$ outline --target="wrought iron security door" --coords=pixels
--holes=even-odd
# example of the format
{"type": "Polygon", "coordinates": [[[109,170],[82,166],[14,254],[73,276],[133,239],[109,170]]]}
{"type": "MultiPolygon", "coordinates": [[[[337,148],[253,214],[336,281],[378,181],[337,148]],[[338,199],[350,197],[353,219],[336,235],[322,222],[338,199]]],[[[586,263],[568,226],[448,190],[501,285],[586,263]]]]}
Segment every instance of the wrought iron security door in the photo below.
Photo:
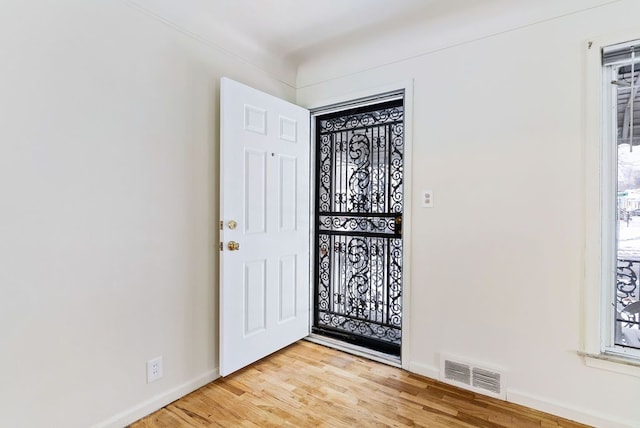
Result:
{"type": "Polygon", "coordinates": [[[382,103],[316,116],[316,174],[315,301],[314,332],[394,355],[400,355],[402,314],[402,234],[403,188],[404,120],[403,98],[382,103]]]}

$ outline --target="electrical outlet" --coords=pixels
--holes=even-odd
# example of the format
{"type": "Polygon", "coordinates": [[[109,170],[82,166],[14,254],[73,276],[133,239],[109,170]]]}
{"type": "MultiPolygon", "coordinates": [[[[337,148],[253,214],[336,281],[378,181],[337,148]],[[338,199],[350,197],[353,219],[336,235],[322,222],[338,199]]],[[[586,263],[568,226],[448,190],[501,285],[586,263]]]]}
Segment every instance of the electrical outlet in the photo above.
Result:
{"type": "Polygon", "coordinates": [[[147,361],[147,383],[151,383],[163,377],[163,367],[162,356],[152,359],[147,361]]]}
{"type": "Polygon", "coordinates": [[[421,206],[425,208],[433,208],[433,191],[431,190],[423,190],[421,194],[421,206]]]}

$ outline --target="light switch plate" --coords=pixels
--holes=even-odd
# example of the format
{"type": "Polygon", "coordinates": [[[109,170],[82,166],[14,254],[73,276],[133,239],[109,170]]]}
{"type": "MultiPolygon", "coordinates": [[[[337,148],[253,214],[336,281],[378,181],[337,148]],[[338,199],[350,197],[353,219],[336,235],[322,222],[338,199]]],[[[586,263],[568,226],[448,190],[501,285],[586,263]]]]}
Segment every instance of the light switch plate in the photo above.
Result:
{"type": "Polygon", "coordinates": [[[431,190],[423,190],[420,195],[421,200],[420,202],[422,207],[427,208],[433,208],[433,191],[431,190]]]}

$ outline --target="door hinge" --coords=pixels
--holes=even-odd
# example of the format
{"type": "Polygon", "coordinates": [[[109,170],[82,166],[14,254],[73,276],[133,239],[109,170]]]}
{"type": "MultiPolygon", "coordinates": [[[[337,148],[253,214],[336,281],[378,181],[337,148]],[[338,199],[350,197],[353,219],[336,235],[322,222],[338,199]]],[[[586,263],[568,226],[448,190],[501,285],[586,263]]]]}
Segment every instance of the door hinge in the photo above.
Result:
{"type": "Polygon", "coordinates": [[[223,220],[220,220],[219,224],[220,230],[223,230],[224,226],[224,224],[223,220]]]}
{"type": "Polygon", "coordinates": [[[224,249],[223,242],[220,242],[219,247],[220,251],[223,251],[224,249]]]}
{"type": "Polygon", "coordinates": [[[397,235],[402,236],[402,215],[400,214],[401,215],[397,215],[394,222],[395,224],[394,231],[397,235]]]}

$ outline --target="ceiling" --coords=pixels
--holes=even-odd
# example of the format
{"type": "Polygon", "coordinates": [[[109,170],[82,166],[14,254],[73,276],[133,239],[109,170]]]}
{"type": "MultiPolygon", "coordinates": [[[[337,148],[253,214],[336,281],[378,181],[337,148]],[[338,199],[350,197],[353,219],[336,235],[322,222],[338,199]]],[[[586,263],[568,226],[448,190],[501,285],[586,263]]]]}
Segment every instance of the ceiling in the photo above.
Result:
{"type": "Polygon", "coordinates": [[[434,50],[569,14],[619,0],[320,0],[126,0],[128,4],[191,36],[195,37],[250,64],[257,66],[273,76],[294,84],[301,63],[312,64],[328,52],[345,51],[353,52],[366,46],[378,52],[371,62],[382,63],[422,54],[430,49],[434,50]]]}
{"type": "Polygon", "coordinates": [[[283,59],[300,57],[314,49],[323,49],[330,45],[335,44],[355,33],[387,31],[392,27],[420,18],[431,18],[457,10],[488,4],[499,0],[287,0],[130,0],[133,4],[178,26],[212,40],[222,40],[231,44],[232,48],[275,56],[283,59]]]}

